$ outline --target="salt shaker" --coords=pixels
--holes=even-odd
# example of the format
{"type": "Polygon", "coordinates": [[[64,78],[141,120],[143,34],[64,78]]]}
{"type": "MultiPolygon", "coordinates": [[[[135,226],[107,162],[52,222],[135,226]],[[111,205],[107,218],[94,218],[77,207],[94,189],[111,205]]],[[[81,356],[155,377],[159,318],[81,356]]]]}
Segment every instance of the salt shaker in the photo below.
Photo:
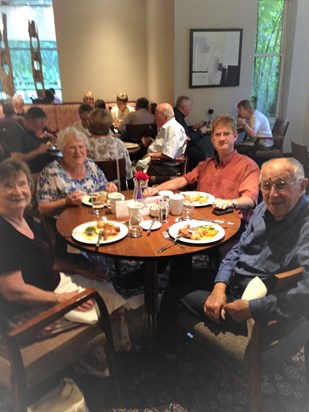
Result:
{"type": "Polygon", "coordinates": [[[165,223],[168,221],[169,207],[169,203],[168,199],[161,199],[159,202],[159,208],[160,206],[159,213],[160,221],[161,223],[165,223]]]}

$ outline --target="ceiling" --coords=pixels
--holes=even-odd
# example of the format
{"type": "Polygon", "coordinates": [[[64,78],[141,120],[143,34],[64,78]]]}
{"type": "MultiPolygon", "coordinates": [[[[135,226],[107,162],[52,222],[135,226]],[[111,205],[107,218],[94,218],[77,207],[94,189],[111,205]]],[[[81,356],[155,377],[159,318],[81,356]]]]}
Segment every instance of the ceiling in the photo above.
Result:
{"type": "Polygon", "coordinates": [[[52,0],[0,0],[0,5],[5,6],[10,6],[14,7],[23,6],[33,6],[31,7],[39,6],[44,7],[48,6],[52,6],[52,0]]]}

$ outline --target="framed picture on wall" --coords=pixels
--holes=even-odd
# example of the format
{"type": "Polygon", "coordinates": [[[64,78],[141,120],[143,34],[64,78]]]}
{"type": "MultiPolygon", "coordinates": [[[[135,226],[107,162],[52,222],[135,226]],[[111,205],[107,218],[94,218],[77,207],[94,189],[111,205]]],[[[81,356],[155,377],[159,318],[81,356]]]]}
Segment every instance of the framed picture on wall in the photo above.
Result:
{"type": "Polygon", "coordinates": [[[215,87],[228,87],[239,86],[241,58],[242,38],[243,29],[190,29],[190,69],[189,88],[215,87]]]}

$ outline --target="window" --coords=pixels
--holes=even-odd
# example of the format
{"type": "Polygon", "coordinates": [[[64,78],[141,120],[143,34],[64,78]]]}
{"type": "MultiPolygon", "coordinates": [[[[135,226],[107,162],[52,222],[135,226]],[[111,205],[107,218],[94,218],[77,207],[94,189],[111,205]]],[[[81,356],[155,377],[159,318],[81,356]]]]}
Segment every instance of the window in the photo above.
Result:
{"type": "MultiPolygon", "coordinates": [[[[45,89],[54,88],[58,98],[62,99],[56,39],[55,34],[53,10],[51,6],[46,6],[42,7],[38,6],[32,7],[27,6],[17,7],[4,6],[3,11],[7,16],[7,29],[8,41],[12,65],[12,69],[15,89],[17,94],[21,94],[26,102],[31,103],[31,98],[37,98],[33,77],[31,63],[30,41],[28,31],[28,20],[34,20],[38,28],[38,33],[40,41],[40,46],[45,89]]],[[[0,82],[0,91],[2,92],[2,86],[0,82]]],[[[0,28],[3,34],[3,30],[0,23],[0,28]]],[[[4,92],[2,98],[6,97],[4,92]]]]}
{"type": "Polygon", "coordinates": [[[282,69],[284,61],[283,46],[283,23],[285,0],[259,0],[257,24],[256,43],[255,52],[253,81],[251,94],[255,107],[269,118],[277,116],[280,91],[280,79],[282,75],[282,69]]]}

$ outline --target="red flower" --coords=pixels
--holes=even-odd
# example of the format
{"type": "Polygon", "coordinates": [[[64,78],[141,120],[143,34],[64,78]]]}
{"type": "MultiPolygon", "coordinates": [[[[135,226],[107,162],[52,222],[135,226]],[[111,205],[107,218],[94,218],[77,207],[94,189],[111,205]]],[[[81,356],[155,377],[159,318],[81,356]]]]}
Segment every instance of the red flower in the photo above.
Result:
{"type": "Polygon", "coordinates": [[[136,178],[138,180],[149,180],[150,176],[149,178],[149,175],[141,171],[138,171],[134,173],[134,178],[136,178]]]}

